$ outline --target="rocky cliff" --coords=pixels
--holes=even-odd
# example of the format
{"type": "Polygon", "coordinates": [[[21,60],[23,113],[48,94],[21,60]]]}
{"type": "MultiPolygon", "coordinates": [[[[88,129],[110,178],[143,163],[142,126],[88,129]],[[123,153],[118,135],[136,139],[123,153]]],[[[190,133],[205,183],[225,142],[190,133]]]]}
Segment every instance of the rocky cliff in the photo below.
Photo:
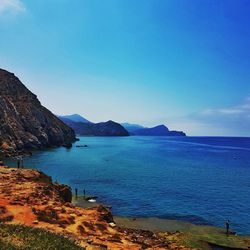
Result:
{"type": "Polygon", "coordinates": [[[5,151],[10,150],[37,149],[71,143],[75,138],[75,132],[60,120],[47,109],[41,105],[36,95],[29,91],[14,74],[0,68],[0,149],[5,151]]]}

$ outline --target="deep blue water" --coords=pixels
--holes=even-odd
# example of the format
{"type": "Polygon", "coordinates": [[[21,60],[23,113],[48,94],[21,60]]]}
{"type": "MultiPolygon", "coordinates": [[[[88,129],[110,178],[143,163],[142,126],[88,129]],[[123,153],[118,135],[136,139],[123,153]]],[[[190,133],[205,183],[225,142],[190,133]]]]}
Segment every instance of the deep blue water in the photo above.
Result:
{"type": "Polygon", "coordinates": [[[75,144],[71,149],[59,148],[34,153],[33,157],[25,159],[25,166],[37,168],[52,176],[54,180],[70,185],[73,189],[77,187],[80,194],[84,188],[88,194],[99,196],[99,202],[112,205],[113,214],[127,216],[153,216],[186,220],[200,224],[209,224],[223,227],[225,220],[229,219],[233,229],[242,234],[250,234],[250,138],[208,137],[135,137],[81,137],[81,141],[75,144]],[[77,148],[75,145],[82,145],[87,144],[87,148],[77,148]]]}

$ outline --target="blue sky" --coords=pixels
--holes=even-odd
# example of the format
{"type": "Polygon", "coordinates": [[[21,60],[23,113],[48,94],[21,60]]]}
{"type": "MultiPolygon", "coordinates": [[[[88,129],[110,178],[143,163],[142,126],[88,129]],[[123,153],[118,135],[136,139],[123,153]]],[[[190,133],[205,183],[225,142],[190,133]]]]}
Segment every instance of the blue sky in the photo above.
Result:
{"type": "Polygon", "coordinates": [[[116,121],[138,123],[148,126],[165,123],[171,129],[185,130],[189,135],[232,135],[250,136],[250,14],[250,1],[246,0],[207,0],[201,1],[195,0],[69,0],[0,0],[0,67],[15,73],[30,90],[37,94],[42,104],[57,114],[65,114],[78,113],[94,122],[112,119],[116,121]]]}

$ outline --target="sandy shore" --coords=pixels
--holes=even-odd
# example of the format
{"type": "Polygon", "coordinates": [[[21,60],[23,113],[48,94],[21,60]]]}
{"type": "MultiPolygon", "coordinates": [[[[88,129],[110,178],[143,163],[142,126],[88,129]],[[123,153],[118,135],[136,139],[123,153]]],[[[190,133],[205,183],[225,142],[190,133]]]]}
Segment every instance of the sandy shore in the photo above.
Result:
{"type": "Polygon", "coordinates": [[[196,225],[189,222],[182,221],[176,220],[162,219],[154,217],[144,218],[133,218],[114,216],[114,219],[117,224],[118,225],[122,227],[127,227],[131,228],[138,229],[148,230],[156,232],[166,231],[171,232],[178,232],[199,233],[203,232],[216,234],[225,236],[225,230],[226,229],[217,227],[205,225],[196,225]]]}

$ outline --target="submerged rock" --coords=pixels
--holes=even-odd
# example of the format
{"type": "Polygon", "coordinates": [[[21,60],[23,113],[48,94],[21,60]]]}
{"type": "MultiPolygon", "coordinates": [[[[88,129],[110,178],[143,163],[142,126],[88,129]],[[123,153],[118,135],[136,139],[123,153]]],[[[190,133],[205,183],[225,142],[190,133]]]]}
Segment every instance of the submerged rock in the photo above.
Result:
{"type": "Polygon", "coordinates": [[[62,145],[63,147],[68,148],[72,148],[72,143],[66,143],[62,145]]]}
{"type": "Polygon", "coordinates": [[[88,145],[78,145],[75,147],[88,147],[88,145]]]}

